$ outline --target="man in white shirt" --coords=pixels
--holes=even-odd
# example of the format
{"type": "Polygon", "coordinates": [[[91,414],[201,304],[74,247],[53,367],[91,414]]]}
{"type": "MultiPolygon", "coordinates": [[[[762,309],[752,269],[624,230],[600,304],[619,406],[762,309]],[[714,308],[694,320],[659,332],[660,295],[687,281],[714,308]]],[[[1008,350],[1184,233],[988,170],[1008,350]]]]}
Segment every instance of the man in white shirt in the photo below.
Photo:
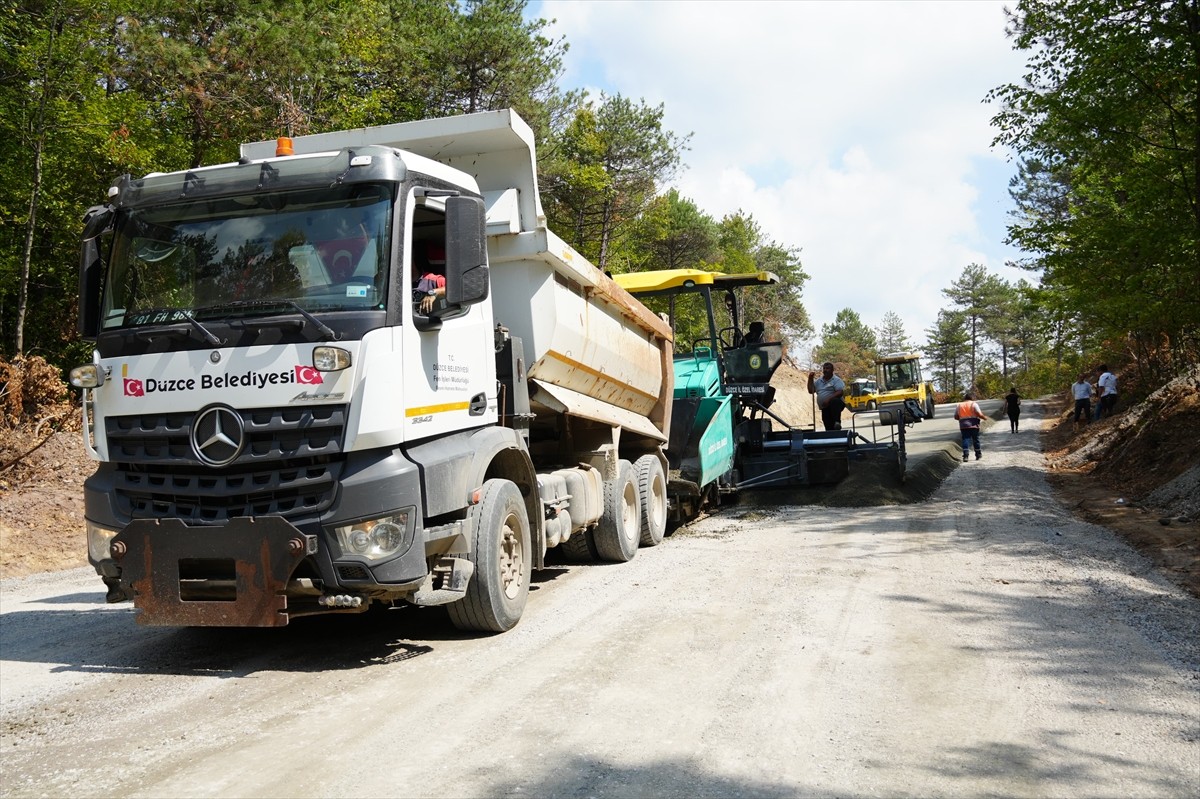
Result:
{"type": "Polygon", "coordinates": [[[822,377],[814,379],[816,375],[815,371],[810,371],[808,377],[808,392],[817,394],[817,403],[821,411],[823,425],[825,430],[841,430],[841,413],[845,406],[843,397],[845,388],[844,382],[834,374],[834,365],[830,362],[825,362],[822,367],[822,377]]]}
{"type": "Polygon", "coordinates": [[[1097,385],[1100,396],[1099,402],[1100,406],[1100,415],[1111,417],[1117,398],[1117,378],[1109,369],[1108,364],[1102,364],[1100,368],[1101,374],[1097,385]]]}
{"type": "Polygon", "coordinates": [[[1071,385],[1072,396],[1075,402],[1074,413],[1074,424],[1078,425],[1081,415],[1086,423],[1091,421],[1091,408],[1092,386],[1087,380],[1087,372],[1079,374],[1077,381],[1071,385]]]}

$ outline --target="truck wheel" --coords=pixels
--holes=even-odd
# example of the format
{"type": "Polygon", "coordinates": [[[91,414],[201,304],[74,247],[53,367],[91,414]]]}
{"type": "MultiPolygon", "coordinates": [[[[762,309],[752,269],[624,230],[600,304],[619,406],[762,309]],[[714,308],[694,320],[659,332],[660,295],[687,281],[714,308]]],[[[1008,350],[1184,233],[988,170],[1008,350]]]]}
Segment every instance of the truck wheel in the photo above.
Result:
{"type": "Polygon", "coordinates": [[[627,460],[619,460],[616,478],[604,483],[603,490],[604,496],[603,513],[594,532],[595,547],[600,559],[612,562],[626,562],[632,559],[636,554],[640,538],[640,520],[638,491],[632,466],[627,460]]]}
{"type": "Polygon", "coordinates": [[[559,545],[560,551],[569,559],[574,562],[581,563],[593,562],[599,559],[595,546],[591,530],[582,530],[572,534],[570,538],[559,545]]]}
{"type": "Polygon", "coordinates": [[[665,534],[667,518],[667,496],[666,479],[659,458],[651,453],[638,458],[634,465],[640,502],[640,545],[650,547],[661,543],[665,534]]]}
{"type": "Polygon", "coordinates": [[[460,630],[494,632],[504,632],[518,624],[527,600],[532,566],[530,524],[520,490],[510,480],[492,479],[484,483],[481,500],[473,509],[475,523],[470,558],[476,567],[464,597],[446,606],[452,623],[460,630]]]}
{"type": "Polygon", "coordinates": [[[934,416],[935,405],[933,397],[931,394],[927,394],[926,401],[926,417],[932,419],[934,416]]]}

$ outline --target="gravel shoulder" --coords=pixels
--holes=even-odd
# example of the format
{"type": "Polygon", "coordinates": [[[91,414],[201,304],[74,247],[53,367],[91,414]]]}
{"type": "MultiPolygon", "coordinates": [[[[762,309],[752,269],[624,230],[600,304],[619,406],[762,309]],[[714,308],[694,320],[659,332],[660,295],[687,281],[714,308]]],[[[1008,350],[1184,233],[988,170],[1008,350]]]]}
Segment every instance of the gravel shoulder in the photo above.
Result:
{"type": "Polygon", "coordinates": [[[1050,408],[1029,408],[1019,436],[995,426],[984,434],[985,458],[957,467],[927,502],[871,508],[789,504],[734,507],[689,526],[628,564],[555,568],[538,576],[525,618],[514,631],[489,638],[455,634],[436,609],[300,620],[282,631],[139,629],[128,606],[105,606],[98,583],[86,568],[0,583],[0,796],[308,796],[743,795],[766,796],[1196,796],[1200,789],[1200,603],[1109,530],[1081,520],[1055,500],[1034,431],[1050,408]]]}

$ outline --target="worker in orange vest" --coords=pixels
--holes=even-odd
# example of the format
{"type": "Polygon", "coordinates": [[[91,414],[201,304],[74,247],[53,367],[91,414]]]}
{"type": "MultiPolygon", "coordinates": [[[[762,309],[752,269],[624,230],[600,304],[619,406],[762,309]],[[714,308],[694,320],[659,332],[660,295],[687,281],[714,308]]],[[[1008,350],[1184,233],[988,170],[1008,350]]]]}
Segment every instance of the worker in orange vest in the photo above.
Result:
{"type": "Polygon", "coordinates": [[[962,462],[967,462],[971,443],[973,443],[976,461],[982,458],[980,439],[981,422],[985,416],[975,400],[972,393],[966,392],[963,401],[958,404],[953,418],[959,421],[963,453],[962,462]]]}

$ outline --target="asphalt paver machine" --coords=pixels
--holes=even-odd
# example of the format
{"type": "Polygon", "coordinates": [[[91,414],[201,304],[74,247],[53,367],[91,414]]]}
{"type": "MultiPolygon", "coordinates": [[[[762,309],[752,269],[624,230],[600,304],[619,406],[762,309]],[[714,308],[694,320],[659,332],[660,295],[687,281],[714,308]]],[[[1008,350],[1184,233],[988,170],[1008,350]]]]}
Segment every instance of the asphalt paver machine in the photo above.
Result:
{"type": "Polygon", "coordinates": [[[785,356],[783,342],[763,340],[763,324],[744,320],[741,291],[778,285],[780,278],[769,272],[733,274],[693,269],[676,269],[629,273],[613,277],[619,285],[667,317],[676,332],[672,415],[667,452],[670,469],[668,485],[673,520],[686,521],[706,506],[719,505],[724,497],[741,490],[836,484],[848,475],[852,461],[869,459],[894,462],[902,480],[905,467],[904,427],[920,418],[916,408],[884,414],[872,430],[886,429],[881,439],[868,438],[856,429],[818,431],[796,427],[772,411],[776,389],[770,382],[785,356]],[[683,328],[701,331],[694,340],[679,340],[683,328]]]}

